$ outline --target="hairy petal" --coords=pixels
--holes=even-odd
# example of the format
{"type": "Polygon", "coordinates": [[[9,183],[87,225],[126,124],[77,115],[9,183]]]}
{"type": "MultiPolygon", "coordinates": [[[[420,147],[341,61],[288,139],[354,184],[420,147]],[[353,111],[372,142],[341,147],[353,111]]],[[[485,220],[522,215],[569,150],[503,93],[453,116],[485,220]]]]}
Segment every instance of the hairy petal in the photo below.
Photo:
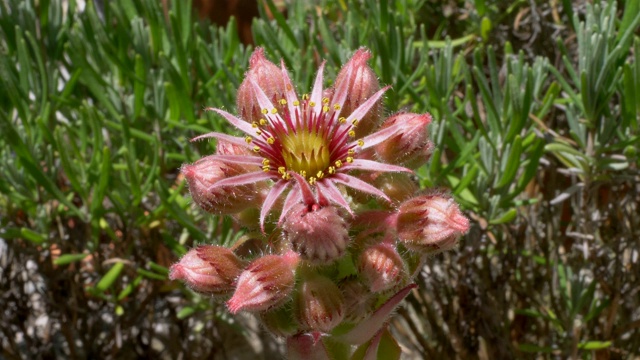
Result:
{"type": "Polygon", "coordinates": [[[375,161],[363,159],[354,159],[353,162],[342,167],[342,170],[345,171],[354,169],[361,170],[369,171],[390,172],[402,172],[413,173],[413,171],[407,168],[399,166],[387,164],[375,161]]]}
{"type": "Polygon", "coordinates": [[[345,185],[354,189],[374,195],[384,199],[389,202],[392,201],[383,192],[371,185],[355,177],[340,173],[334,175],[335,182],[341,183],[345,185]]]}

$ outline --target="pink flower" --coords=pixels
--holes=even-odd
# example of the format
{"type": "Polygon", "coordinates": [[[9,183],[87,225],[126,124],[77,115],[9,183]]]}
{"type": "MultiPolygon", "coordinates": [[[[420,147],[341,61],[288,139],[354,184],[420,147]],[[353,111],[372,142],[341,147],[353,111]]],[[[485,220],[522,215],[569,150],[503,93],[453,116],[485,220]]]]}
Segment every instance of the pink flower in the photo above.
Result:
{"type": "MultiPolygon", "coordinates": [[[[247,165],[256,170],[220,179],[209,188],[211,192],[271,180],[273,184],[263,202],[260,213],[260,223],[262,228],[266,216],[271,210],[279,197],[289,189],[281,215],[287,214],[292,207],[303,199],[300,181],[292,181],[296,173],[320,196],[324,197],[329,202],[351,211],[348,201],[336,185],[342,185],[390,201],[386,194],[370,184],[350,174],[352,170],[382,172],[412,172],[406,168],[358,157],[361,152],[372,148],[403,130],[403,123],[394,124],[359,139],[356,135],[359,124],[379,102],[387,88],[376,90],[378,81],[373,81],[365,60],[370,56],[363,50],[357,52],[352,60],[342,69],[331,98],[323,96],[323,73],[324,63],[320,66],[311,94],[297,96],[288,73],[283,64],[277,73],[273,64],[267,61],[259,48],[252,58],[251,70],[242,86],[242,101],[252,104],[257,103],[260,110],[260,117],[256,118],[253,110],[241,110],[249,119],[241,119],[221,109],[209,109],[221,115],[230,123],[245,134],[244,139],[213,132],[193,139],[214,138],[226,141],[251,151],[254,155],[248,156],[217,154],[210,159],[238,165],[247,165]],[[253,97],[248,94],[247,87],[253,90],[253,97]],[[270,74],[261,70],[253,70],[270,68],[270,74]],[[345,106],[354,108],[345,110],[345,106]]],[[[244,102],[238,108],[245,108],[244,102]]]]}

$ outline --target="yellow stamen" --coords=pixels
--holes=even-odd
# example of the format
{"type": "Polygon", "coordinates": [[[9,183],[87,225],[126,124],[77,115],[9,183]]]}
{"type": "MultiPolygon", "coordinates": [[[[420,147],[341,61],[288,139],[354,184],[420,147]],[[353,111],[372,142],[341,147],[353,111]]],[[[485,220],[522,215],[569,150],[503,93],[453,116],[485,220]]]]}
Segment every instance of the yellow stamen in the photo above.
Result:
{"type": "Polygon", "coordinates": [[[263,126],[267,124],[267,120],[265,119],[260,119],[259,122],[261,126],[263,126]]]}
{"type": "Polygon", "coordinates": [[[318,171],[318,173],[316,175],[318,179],[322,179],[324,176],[324,172],[322,171],[318,171]]]}
{"type": "Polygon", "coordinates": [[[282,179],[287,180],[288,180],[292,177],[291,176],[289,173],[286,173],[282,174],[282,179]]]}
{"type": "Polygon", "coordinates": [[[303,178],[306,178],[306,174],[307,175],[305,170],[300,170],[299,173],[303,178]]]}
{"type": "Polygon", "coordinates": [[[256,133],[259,137],[262,133],[262,131],[260,130],[256,130],[256,133]]]}
{"type": "Polygon", "coordinates": [[[268,166],[263,166],[262,168],[264,172],[266,172],[270,171],[270,167],[268,166]]]}
{"type": "Polygon", "coordinates": [[[324,97],[322,100],[322,103],[325,104],[329,103],[329,99],[328,97],[324,97]]]}
{"type": "Polygon", "coordinates": [[[271,114],[277,114],[278,112],[279,111],[275,108],[274,107],[271,111],[271,114]]]}
{"type": "Polygon", "coordinates": [[[331,174],[335,174],[336,172],[336,168],[333,166],[329,166],[328,169],[328,173],[331,174]]]}
{"type": "Polygon", "coordinates": [[[325,113],[329,112],[330,108],[329,107],[325,105],[324,107],[323,105],[323,112],[325,113]]]}
{"type": "Polygon", "coordinates": [[[280,99],[279,101],[280,105],[286,105],[287,103],[286,99],[280,99]]]}
{"type": "Polygon", "coordinates": [[[253,149],[254,152],[258,153],[260,150],[261,149],[257,146],[254,146],[253,149]]]}
{"type": "Polygon", "coordinates": [[[285,167],[282,167],[282,166],[278,168],[278,173],[283,174],[287,173],[286,172],[286,171],[285,167]]]}
{"type": "Polygon", "coordinates": [[[269,137],[267,140],[267,143],[271,145],[272,144],[276,141],[275,140],[273,137],[269,137]]]}
{"type": "Polygon", "coordinates": [[[310,101],[309,104],[310,107],[315,107],[316,103],[312,101],[310,101]]]}
{"type": "Polygon", "coordinates": [[[339,104],[334,104],[333,106],[334,110],[339,110],[341,109],[341,105],[339,104]]]}
{"type": "Polygon", "coordinates": [[[309,94],[303,94],[302,96],[302,100],[309,100],[309,94]]]}
{"type": "Polygon", "coordinates": [[[357,126],[359,121],[356,119],[355,118],[352,122],[352,124],[355,128],[357,126]]]}
{"type": "Polygon", "coordinates": [[[348,152],[349,155],[353,155],[355,154],[355,150],[351,149],[349,149],[348,152]]]}
{"type": "Polygon", "coordinates": [[[356,133],[355,135],[355,131],[351,130],[348,132],[348,135],[351,137],[355,137],[356,133]]]}
{"type": "Polygon", "coordinates": [[[354,159],[352,158],[354,157],[350,157],[350,156],[346,158],[346,162],[348,163],[352,163],[354,159]]]}
{"type": "Polygon", "coordinates": [[[308,179],[308,181],[310,185],[314,185],[316,181],[316,178],[314,177],[312,177],[308,179]]]}
{"type": "Polygon", "coordinates": [[[266,159],[263,159],[262,163],[264,166],[268,166],[270,164],[270,160],[266,159]]]}
{"type": "Polygon", "coordinates": [[[254,121],[255,122],[252,122],[251,126],[254,128],[258,128],[258,123],[254,121]]]}
{"type": "Polygon", "coordinates": [[[266,115],[267,113],[268,115],[268,109],[263,109],[262,108],[261,113],[266,115]]]}
{"type": "Polygon", "coordinates": [[[341,117],[338,119],[339,123],[343,124],[346,123],[346,119],[345,117],[341,117]]]}
{"type": "Polygon", "coordinates": [[[252,142],[252,137],[248,136],[245,137],[245,142],[249,144],[250,143],[252,142]]]}
{"type": "Polygon", "coordinates": [[[357,142],[357,143],[361,148],[364,144],[364,141],[361,139],[360,138],[357,142]]]}
{"type": "Polygon", "coordinates": [[[297,100],[296,99],[293,103],[294,106],[299,106],[300,104],[301,103],[297,100]]]}
{"type": "Polygon", "coordinates": [[[342,162],[341,160],[337,160],[335,163],[336,168],[340,168],[342,166],[342,162]]]}

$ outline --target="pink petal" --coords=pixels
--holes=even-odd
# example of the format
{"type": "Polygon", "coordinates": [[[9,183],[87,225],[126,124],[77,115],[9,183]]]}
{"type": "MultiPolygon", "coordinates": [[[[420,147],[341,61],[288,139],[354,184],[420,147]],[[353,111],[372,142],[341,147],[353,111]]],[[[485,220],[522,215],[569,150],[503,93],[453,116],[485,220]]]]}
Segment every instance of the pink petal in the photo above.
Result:
{"type": "Polygon", "coordinates": [[[316,201],[310,186],[306,180],[302,176],[295,172],[291,172],[291,173],[297,182],[301,193],[304,204],[309,205],[314,204],[316,201]]]}
{"type": "Polygon", "coordinates": [[[238,129],[250,136],[255,136],[255,130],[248,122],[244,121],[229,113],[223,110],[215,108],[207,108],[206,110],[210,111],[214,111],[222,116],[234,126],[238,129]]]}
{"type": "MultiPolygon", "coordinates": [[[[332,103],[331,105],[339,104],[341,108],[343,106],[345,101],[348,94],[348,89],[351,79],[353,71],[353,67],[349,67],[346,76],[344,80],[340,82],[339,86],[337,87],[333,96],[332,103]]],[[[341,110],[337,110],[335,116],[339,116],[341,110]]]]}
{"type": "Polygon", "coordinates": [[[323,61],[318,70],[317,74],[310,98],[310,102],[314,102],[315,106],[314,110],[316,115],[320,114],[322,110],[323,77],[323,72],[326,61],[323,61]]]}
{"type": "MultiPolygon", "coordinates": [[[[252,79],[250,79],[257,100],[261,109],[266,109],[270,111],[275,108],[276,108],[266,95],[257,83],[252,79]]],[[[280,124],[284,124],[284,120],[282,118],[279,114],[272,114],[269,112],[268,118],[280,124]]]]}
{"type": "Polygon", "coordinates": [[[329,200],[345,209],[353,216],[353,213],[348,203],[339,190],[331,180],[327,179],[322,181],[317,182],[317,187],[322,188],[325,195],[329,200]]]}
{"type": "Polygon", "coordinates": [[[225,162],[238,164],[242,164],[262,166],[263,158],[259,157],[243,155],[212,155],[205,157],[213,160],[219,160],[225,162]]]}
{"type": "Polygon", "coordinates": [[[391,313],[396,307],[409,293],[414,288],[418,286],[415,284],[410,284],[391,297],[390,299],[373,313],[371,317],[361,322],[348,332],[340,337],[340,340],[346,343],[358,345],[364,343],[374,336],[387,320],[391,313]]]}
{"type": "Polygon", "coordinates": [[[213,132],[210,133],[204,134],[191,139],[190,141],[192,142],[207,138],[215,138],[219,140],[223,140],[236,145],[250,149],[253,147],[242,138],[236,137],[221,133],[213,132]]]}
{"type": "Polygon", "coordinates": [[[370,160],[362,159],[354,159],[352,163],[343,166],[341,169],[343,171],[354,169],[368,171],[391,172],[403,172],[414,173],[413,171],[407,168],[399,166],[392,165],[370,160]]]}
{"type": "Polygon", "coordinates": [[[256,171],[258,172],[253,172],[235,176],[224,179],[217,182],[210,188],[212,189],[224,186],[236,186],[248,184],[266,180],[276,177],[272,172],[256,171]]]}
{"type": "Polygon", "coordinates": [[[291,209],[294,205],[302,201],[302,196],[298,187],[292,187],[294,188],[290,191],[285,200],[281,214],[278,221],[278,225],[281,225],[286,215],[291,209]]]}
{"type": "Polygon", "coordinates": [[[390,199],[383,192],[371,185],[355,177],[343,173],[339,173],[334,175],[332,179],[336,182],[338,182],[343,184],[354,189],[368,193],[379,197],[384,199],[390,203],[390,199]]]}
{"type": "Polygon", "coordinates": [[[282,193],[288,186],[290,182],[283,180],[279,180],[281,181],[276,182],[267,195],[263,203],[260,214],[260,226],[263,233],[264,231],[264,221],[267,215],[275,203],[278,198],[282,193]]]}
{"type": "Polygon", "coordinates": [[[395,135],[403,130],[402,123],[397,123],[393,125],[382,129],[361,139],[365,144],[360,148],[357,140],[349,144],[349,146],[357,146],[362,150],[372,147],[386,140],[395,135]]]}
{"type": "MultiPolygon", "coordinates": [[[[298,99],[298,98],[287,70],[286,69],[283,61],[281,61],[281,66],[284,83],[285,89],[285,94],[289,111],[290,116],[293,120],[293,118],[299,118],[295,115],[296,107],[294,104],[298,99]]],[[[299,126],[299,124],[294,124],[295,126],[299,126]]]]}
{"type": "Polygon", "coordinates": [[[350,124],[355,119],[361,120],[369,111],[382,96],[391,86],[386,86],[374,94],[357,108],[352,113],[347,119],[346,124],[350,124]]]}

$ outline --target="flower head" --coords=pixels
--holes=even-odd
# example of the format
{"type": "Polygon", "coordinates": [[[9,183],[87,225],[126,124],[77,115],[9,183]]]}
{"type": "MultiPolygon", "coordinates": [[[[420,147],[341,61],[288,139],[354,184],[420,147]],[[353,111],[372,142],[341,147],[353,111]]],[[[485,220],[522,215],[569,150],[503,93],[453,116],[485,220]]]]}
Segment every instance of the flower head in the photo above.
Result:
{"type": "Polygon", "coordinates": [[[390,201],[382,191],[362,180],[349,174],[352,170],[383,172],[412,172],[405,168],[358,157],[360,152],[376,146],[402,129],[401,123],[391,125],[361,138],[356,135],[360,123],[379,102],[387,88],[374,91],[378,84],[370,79],[369,69],[366,65],[367,53],[357,52],[353,59],[341,72],[331,97],[323,97],[323,63],[320,67],[311,93],[297,96],[288,73],[283,64],[277,72],[272,63],[266,64],[260,48],[252,58],[257,58],[242,86],[242,101],[258,104],[260,111],[257,117],[253,111],[243,110],[244,120],[220,109],[208,109],[216,112],[245,134],[245,138],[237,138],[218,133],[209,133],[193,140],[210,137],[230,142],[251,151],[253,156],[242,156],[218,154],[212,158],[228,163],[251,166],[254,170],[219,180],[211,189],[240,186],[270,180],[274,182],[262,205],[260,219],[261,225],[276,201],[286,190],[290,191],[281,214],[286,214],[291,207],[302,200],[306,191],[300,181],[293,181],[296,173],[318,195],[351,212],[348,202],[336,185],[340,184],[375,196],[390,201]],[[270,68],[270,73],[256,70],[259,66],[270,68]],[[253,96],[248,92],[247,87],[252,90],[253,96]],[[355,97],[349,91],[357,91],[355,97]],[[269,75],[276,79],[269,80],[269,75]]]}

